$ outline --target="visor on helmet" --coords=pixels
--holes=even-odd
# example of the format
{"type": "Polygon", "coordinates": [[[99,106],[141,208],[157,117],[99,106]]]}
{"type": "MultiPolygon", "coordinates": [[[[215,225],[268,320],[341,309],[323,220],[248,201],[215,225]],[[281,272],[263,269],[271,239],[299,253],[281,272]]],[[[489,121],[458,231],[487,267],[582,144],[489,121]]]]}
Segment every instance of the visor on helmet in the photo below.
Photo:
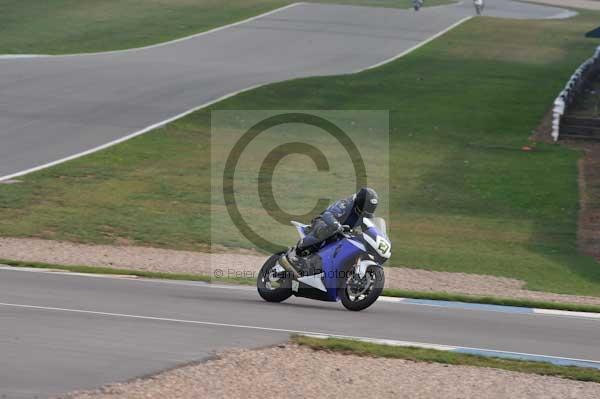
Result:
{"type": "Polygon", "coordinates": [[[373,217],[378,204],[378,196],[374,189],[368,188],[363,188],[356,194],[355,205],[358,214],[365,217],[373,217]]]}

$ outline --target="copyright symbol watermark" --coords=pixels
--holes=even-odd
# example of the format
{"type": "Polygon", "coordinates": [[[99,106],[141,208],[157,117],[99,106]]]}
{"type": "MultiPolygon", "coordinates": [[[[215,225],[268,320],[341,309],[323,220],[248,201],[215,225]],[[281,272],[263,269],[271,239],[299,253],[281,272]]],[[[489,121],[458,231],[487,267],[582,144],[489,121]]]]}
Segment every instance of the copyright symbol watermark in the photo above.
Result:
{"type": "MultiPolygon", "coordinates": [[[[223,196],[228,214],[240,232],[252,243],[257,247],[268,252],[277,252],[283,247],[267,239],[248,222],[241,213],[237,203],[235,191],[236,171],[241,156],[248,147],[250,143],[260,135],[275,127],[293,124],[300,124],[321,129],[323,133],[331,135],[343,148],[349,155],[353,168],[355,186],[348,188],[355,191],[367,185],[366,166],[359,150],[356,145],[346,133],[335,124],[325,118],[307,113],[294,112],[278,114],[262,120],[255,124],[236,141],[226,161],[223,176],[223,196]]],[[[291,214],[285,211],[278,205],[273,192],[273,177],[276,166],[286,157],[295,154],[305,155],[313,161],[319,172],[330,171],[329,164],[325,155],[317,146],[304,142],[295,141],[278,145],[269,152],[261,163],[258,176],[258,195],[262,208],[275,220],[281,224],[288,224],[290,220],[306,220],[317,215],[321,211],[331,202],[331,198],[319,198],[316,204],[309,212],[302,214],[291,214]]]]}
{"type": "Polygon", "coordinates": [[[295,244],[298,236],[290,224],[291,220],[308,223],[334,201],[348,196],[365,186],[376,187],[382,204],[380,215],[386,212],[389,177],[389,114],[385,111],[213,111],[211,115],[211,242],[214,246],[253,249],[268,253],[276,252],[295,244]]]}

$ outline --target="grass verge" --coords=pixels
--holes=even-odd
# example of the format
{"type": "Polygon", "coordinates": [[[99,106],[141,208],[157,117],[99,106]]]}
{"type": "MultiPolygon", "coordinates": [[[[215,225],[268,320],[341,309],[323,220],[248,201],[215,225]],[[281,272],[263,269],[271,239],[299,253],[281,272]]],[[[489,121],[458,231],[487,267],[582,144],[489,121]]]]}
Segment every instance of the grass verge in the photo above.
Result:
{"type": "MultiPolygon", "coordinates": [[[[155,279],[162,279],[227,283],[246,285],[255,285],[257,281],[253,278],[243,277],[216,277],[208,275],[143,271],[131,269],[120,269],[105,267],[74,265],[58,265],[39,262],[31,262],[0,259],[0,264],[16,267],[21,267],[62,270],[79,273],[120,275],[127,275],[155,279]]],[[[484,296],[473,296],[443,292],[423,292],[394,289],[384,289],[383,294],[385,296],[418,299],[484,304],[561,310],[581,312],[600,313],[600,306],[550,302],[525,300],[484,296]]]]}
{"type": "MultiPolygon", "coordinates": [[[[211,207],[211,183],[210,112],[226,110],[287,109],[390,110],[390,234],[396,249],[390,263],[430,270],[494,275],[527,281],[527,289],[577,295],[600,296],[600,266],[594,259],[577,254],[578,187],[577,182],[579,152],[555,145],[532,145],[527,139],[577,65],[591,54],[597,42],[585,38],[583,34],[597,26],[599,13],[582,12],[574,19],[555,21],[517,21],[486,18],[475,18],[409,55],[382,67],[353,75],[303,79],[266,86],[234,97],[161,128],[101,152],[25,176],[20,184],[0,185],[0,235],[107,244],[121,243],[178,249],[196,250],[203,245],[229,245],[210,238],[211,215],[226,213],[211,207]],[[535,147],[531,152],[520,151],[525,144],[535,147]]],[[[306,198],[306,183],[298,173],[285,178],[289,188],[300,188],[306,198]]],[[[234,237],[237,231],[218,230],[223,237],[234,237]]],[[[256,216],[257,221],[269,226],[273,220],[256,216]]],[[[291,204],[286,209],[305,209],[305,204],[291,204]]],[[[249,209],[250,214],[260,215],[259,209],[249,209]]]]}
{"type": "Polygon", "coordinates": [[[296,343],[317,350],[323,350],[363,356],[368,356],[401,359],[419,362],[431,362],[445,364],[493,368],[524,373],[558,377],[574,380],[600,383],[600,370],[567,366],[559,366],[548,363],[485,357],[428,349],[382,345],[351,340],[333,338],[321,339],[303,336],[295,336],[291,339],[296,343]]]}
{"type": "MultiPolygon", "coordinates": [[[[105,51],[139,47],[183,37],[242,20],[296,2],[292,0],[151,0],[96,0],[92,1],[70,0],[0,0],[0,54],[56,54],[105,51]]],[[[408,8],[411,0],[321,0],[318,2],[400,8],[408,8]]],[[[449,0],[427,0],[428,5],[446,4],[449,0]]]]}
{"type": "Polygon", "coordinates": [[[137,270],[131,269],[122,269],[105,267],[76,265],[60,265],[37,262],[29,262],[0,259],[0,264],[16,267],[22,267],[42,269],[48,269],[61,270],[78,273],[101,274],[131,276],[154,279],[161,279],[208,282],[219,282],[252,285],[256,283],[254,279],[235,277],[216,277],[207,275],[180,273],[169,273],[137,270]]]}

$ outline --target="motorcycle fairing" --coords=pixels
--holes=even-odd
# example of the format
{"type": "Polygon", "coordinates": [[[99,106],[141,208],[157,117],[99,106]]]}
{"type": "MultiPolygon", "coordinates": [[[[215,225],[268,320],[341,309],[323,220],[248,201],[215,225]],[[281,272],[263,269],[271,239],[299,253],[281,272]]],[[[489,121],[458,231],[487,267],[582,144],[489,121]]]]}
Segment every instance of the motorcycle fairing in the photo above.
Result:
{"type": "Polygon", "coordinates": [[[321,272],[321,273],[313,275],[306,276],[300,277],[299,276],[298,281],[302,283],[310,286],[324,292],[327,292],[327,290],[323,283],[323,279],[324,273],[321,272]]]}
{"type": "Polygon", "coordinates": [[[319,256],[322,262],[322,272],[316,275],[309,276],[311,284],[305,284],[309,280],[302,281],[306,277],[298,279],[300,283],[297,294],[294,295],[315,299],[329,301],[335,301],[339,300],[339,290],[343,283],[354,266],[357,258],[362,252],[360,248],[362,244],[358,246],[350,240],[342,240],[326,244],[320,249],[317,256],[319,256]],[[320,279],[326,291],[319,290],[316,286],[322,287],[314,281],[315,278],[320,279]]]}

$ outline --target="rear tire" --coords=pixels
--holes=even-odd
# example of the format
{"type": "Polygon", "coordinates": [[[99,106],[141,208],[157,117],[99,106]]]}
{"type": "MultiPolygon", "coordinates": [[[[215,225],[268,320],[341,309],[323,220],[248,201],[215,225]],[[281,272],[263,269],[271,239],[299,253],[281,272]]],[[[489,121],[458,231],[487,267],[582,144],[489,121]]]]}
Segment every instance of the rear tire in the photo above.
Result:
{"type": "Polygon", "coordinates": [[[342,288],[341,301],[345,308],[352,311],[360,311],[366,309],[374,303],[382,293],[385,281],[385,277],[383,269],[379,266],[374,266],[372,265],[367,268],[365,278],[369,277],[372,281],[371,286],[368,291],[365,292],[363,296],[352,298],[349,285],[350,280],[353,278],[354,274],[344,281],[342,288]]]}
{"type": "Polygon", "coordinates": [[[267,302],[281,302],[287,299],[292,295],[291,284],[291,280],[289,278],[281,278],[275,281],[279,283],[279,287],[273,287],[273,280],[270,278],[281,254],[274,254],[265,262],[260,271],[257,278],[257,289],[260,296],[267,302]]]}

